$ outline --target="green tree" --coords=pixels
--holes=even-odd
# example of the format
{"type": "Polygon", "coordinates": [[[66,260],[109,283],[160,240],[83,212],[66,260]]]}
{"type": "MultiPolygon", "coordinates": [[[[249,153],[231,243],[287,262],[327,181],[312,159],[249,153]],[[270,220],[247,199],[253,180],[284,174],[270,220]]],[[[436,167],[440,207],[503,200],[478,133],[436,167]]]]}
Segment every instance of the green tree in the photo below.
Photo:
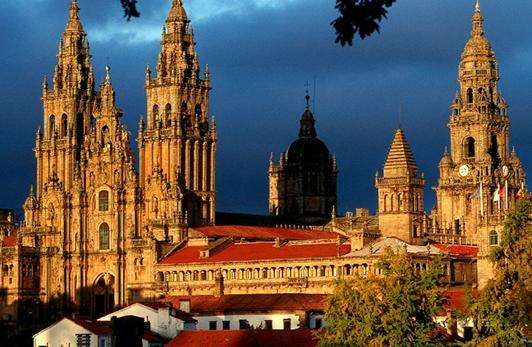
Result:
{"type": "Polygon", "coordinates": [[[490,257],[494,270],[494,276],[480,292],[478,299],[474,299],[465,314],[473,320],[475,336],[471,344],[483,346],[514,346],[525,345],[523,337],[527,328],[531,324],[532,300],[531,261],[532,257],[532,204],[529,200],[521,203],[509,214],[500,237],[499,245],[494,247],[491,252],[490,257]]]}
{"type": "Polygon", "coordinates": [[[432,318],[442,309],[443,297],[440,282],[443,275],[441,258],[434,259],[425,271],[417,271],[413,265],[412,258],[405,253],[388,250],[378,264],[380,275],[370,275],[366,278],[357,278],[351,281],[339,280],[333,293],[328,299],[325,314],[326,328],[318,335],[322,346],[425,346],[438,344],[430,337],[437,325],[432,318]]]}
{"type": "MultiPolygon", "coordinates": [[[[387,8],[391,7],[396,0],[336,0],[335,8],[339,11],[339,16],[331,24],[334,28],[336,32],[336,43],[339,43],[343,46],[347,45],[352,45],[354,37],[358,34],[362,40],[371,35],[375,32],[379,32],[382,19],[386,18],[388,12],[387,8]]],[[[124,10],[124,16],[128,21],[135,17],[139,17],[140,13],[137,8],[137,0],[119,0],[124,10]]]]}

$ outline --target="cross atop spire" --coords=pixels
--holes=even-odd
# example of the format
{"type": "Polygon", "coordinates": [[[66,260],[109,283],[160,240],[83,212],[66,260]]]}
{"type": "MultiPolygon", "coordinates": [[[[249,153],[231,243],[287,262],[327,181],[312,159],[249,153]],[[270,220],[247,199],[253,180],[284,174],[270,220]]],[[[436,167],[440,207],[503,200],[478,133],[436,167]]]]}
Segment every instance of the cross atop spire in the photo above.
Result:
{"type": "Polygon", "coordinates": [[[306,87],[306,93],[305,97],[306,103],[306,108],[307,110],[310,109],[310,103],[309,86],[310,86],[308,81],[307,80],[306,87]]]}

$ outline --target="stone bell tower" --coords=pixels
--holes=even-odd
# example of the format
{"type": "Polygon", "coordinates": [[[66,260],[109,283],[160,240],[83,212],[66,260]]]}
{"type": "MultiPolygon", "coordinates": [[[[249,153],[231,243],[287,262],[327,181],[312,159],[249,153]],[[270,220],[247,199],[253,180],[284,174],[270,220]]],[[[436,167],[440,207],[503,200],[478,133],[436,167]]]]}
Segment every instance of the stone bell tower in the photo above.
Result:
{"type": "Polygon", "coordinates": [[[393,236],[409,243],[414,243],[420,241],[422,237],[422,230],[424,219],[424,205],[423,201],[425,181],[423,177],[418,175],[415,161],[403,130],[399,128],[395,133],[384,167],[382,178],[377,175],[375,183],[378,193],[378,213],[379,229],[384,236],[393,236]]]}
{"type": "Polygon", "coordinates": [[[485,36],[484,27],[484,20],[477,0],[473,16],[471,35],[462,53],[458,74],[459,90],[451,107],[451,113],[448,126],[450,131],[450,154],[446,151],[440,163],[440,178],[436,189],[437,197],[437,226],[441,232],[457,235],[477,244],[481,244],[488,239],[487,233],[495,232],[501,228],[506,212],[514,206],[518,193],[524,186],[525,174],[515,151],[510,153],[508,105],[499,91],[499,67],[491,46],[485,36]]]}
{"type": "Polygon", "coordinates": [[[145,204],[144,221],[160,221],[165,223],[198,225],[213,224],[215,217],[215,164],[217,135],[214,121],[209,121],[209,93],[211,89],[209,72],[206,65],[203,75],[200,75],[199,59],[195,50],[194,34],[181,0],[173,0],[171,9],[161,34],[161,50],[158,57],[156,73],[153,77],[149,66],[146,70],[147,116],[146,121],[140,120],[138,139],[140,166],[140,183],[143,190],[145,204]]]}

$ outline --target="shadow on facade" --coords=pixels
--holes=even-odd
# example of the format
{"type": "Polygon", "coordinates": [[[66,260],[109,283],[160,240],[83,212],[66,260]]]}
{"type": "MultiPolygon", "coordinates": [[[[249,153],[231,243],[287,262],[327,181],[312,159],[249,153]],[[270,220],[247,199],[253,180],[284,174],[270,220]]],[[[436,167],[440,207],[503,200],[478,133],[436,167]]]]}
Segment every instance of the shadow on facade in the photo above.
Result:
{"type": "MultiPolygon", "coordinates": [[[[8,288],[0,288],[0,328],[0,346],[33,346],[32,336],[41,330],[65,317],[71,317],[84,318],[93,320],[120,308],[114,305],[114,288],[103,281],[98,280],[93,286],[79,289],[75,295],[77,302],[70,299],[65,295],[57,295],[51,298],[46,303],[35,296],[27,296],[23,299],[8,303],[8,288]]],[[[152,301],[141,297],[134,301],[152,301]]]]}

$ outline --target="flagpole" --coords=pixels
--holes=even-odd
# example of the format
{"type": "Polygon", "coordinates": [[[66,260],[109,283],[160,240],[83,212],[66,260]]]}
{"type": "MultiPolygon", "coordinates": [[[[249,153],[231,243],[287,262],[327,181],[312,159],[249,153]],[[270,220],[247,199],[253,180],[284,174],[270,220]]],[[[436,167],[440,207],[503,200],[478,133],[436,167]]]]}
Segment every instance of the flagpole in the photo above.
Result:
{"type": "Polygon", "coordinates": [[[482,178],[480,181],[480,211],[482,217],[484,215],[483,210],[483,191],[482,178]]]}
{"type": "Polygon", "coordinates": [[[505,196],[506,202],[505,200],[506,209],[510,208],[509,207],[509,203],[508,188],[508,180],[505,180],[505,196]]]}

